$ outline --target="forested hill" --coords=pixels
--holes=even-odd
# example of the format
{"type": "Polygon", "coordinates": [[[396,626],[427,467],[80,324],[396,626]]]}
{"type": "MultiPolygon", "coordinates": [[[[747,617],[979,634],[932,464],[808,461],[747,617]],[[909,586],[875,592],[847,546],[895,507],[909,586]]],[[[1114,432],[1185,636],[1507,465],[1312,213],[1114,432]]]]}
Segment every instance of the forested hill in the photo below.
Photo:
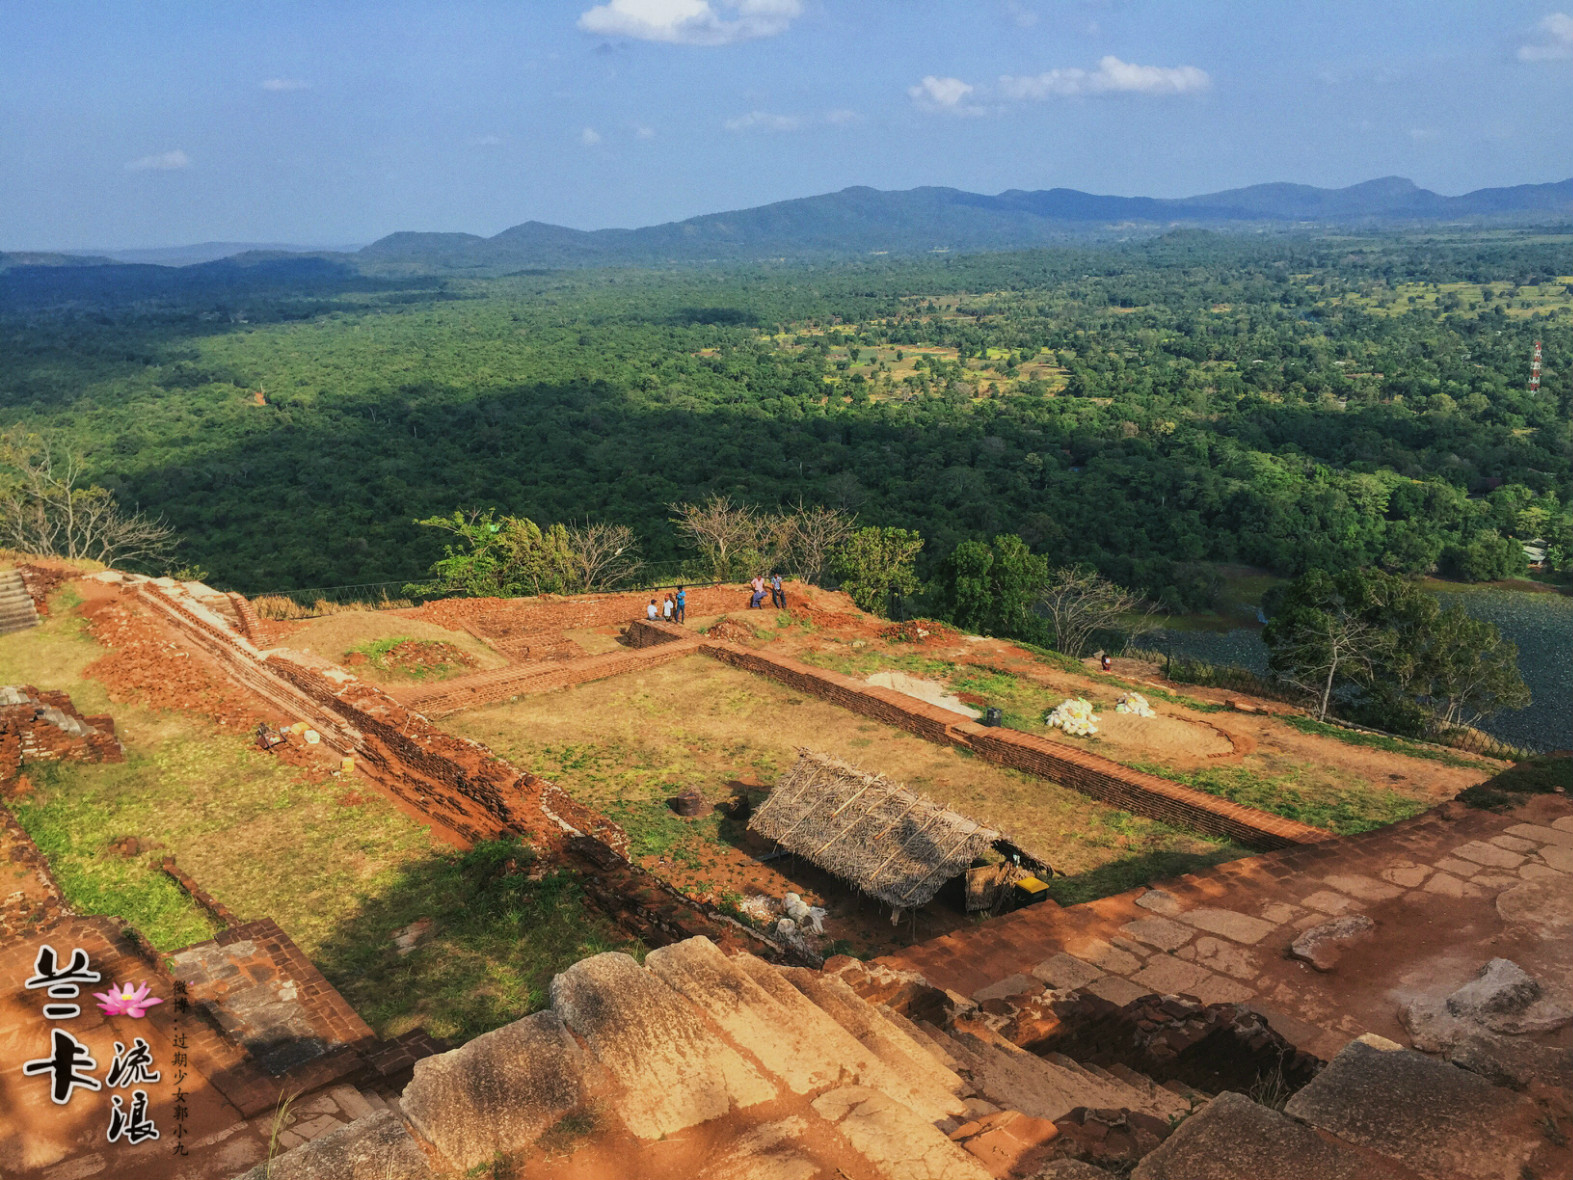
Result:
{"type": "Polygon", "coordinates": [[[1573,235],[1507,232],[1414,238],[1257,239],[1186,230],[1129,245],[789,267],[586,271],[498,278],[370,277],[326,263],[209,264],[203,285],[87,304],[10,303],[0,275],[0,425],[21,424],[81,453],[88,476],[132,507],[164,516],[185,539],[180,559],[205,567],[218,584],[249,592],[416,578],[441,552],[441,538],[415,519],[486,506],[541,522],[602,521],[630,526],[653,561],[681,559],[668,505],[717,493],[771,507],[802,501],[857,510],[864,522],[919,530],[928,573],[962,540],[1013,532],[1056,564],[1083,560],[1181,603],[1206,599],[1209,562],[1245,562],[1284,573],[1363,566],[1485,580],[1523,571],[1523,541],[1544,540],[1560,562],[1573,563],[1573,235]],[[1545,380],[1538,398],[1525,391],[1534,341],[1544,342],[1545,380]]]}
{"type": "Polygon", "coordinates": [[[365,247],[355,257],[373,267],[428,267],[482,272],[525,268],[660,264],[680,262],[1012,249],[1102,234],[1141,232],[1178,224],[1231,225],[1302,223],[1356,225],[1445,222],[1573,222],[1573,181],[1482,190],[1448,198],[1395,176],[1336,190],[1293,184],[1266,184],[1182,199],[1106,196],[1060,188],[1042,191],[1011,190],[992,197],[941,186],[889,192],[864,187],[642,228],[581,231],[531,220],[487,239],[473,234],[400,232],[365,247]]]}

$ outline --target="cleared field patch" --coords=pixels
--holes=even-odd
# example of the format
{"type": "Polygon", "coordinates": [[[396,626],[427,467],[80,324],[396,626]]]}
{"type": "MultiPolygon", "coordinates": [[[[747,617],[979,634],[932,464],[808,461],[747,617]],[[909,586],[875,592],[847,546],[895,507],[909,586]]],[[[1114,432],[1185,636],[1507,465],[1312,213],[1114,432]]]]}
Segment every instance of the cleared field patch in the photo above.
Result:
{"type": "Polygon", "coordinates": [[[813,890],[783,861],[763,866],[745,825],[718,812],[693,819],[678,818],[666,802],[689,786],[714,805],[742,791],[756,798],[793,763],[800,746],[823,751],[888,777],[1007,832],[1068,875],[1055,881],[1056,896],[1066,901],[1118,891],[1150,877],[1244,854],[1244,850],[1109,808],[1066,788],[978,760],[965,752],[937,745],[696,655],[641,673],[454,715],[443,724],[556,781],[576,798],[607,813],[629,831],[635,858],[685,889],[722,900],[755,891],[813,890]]]}

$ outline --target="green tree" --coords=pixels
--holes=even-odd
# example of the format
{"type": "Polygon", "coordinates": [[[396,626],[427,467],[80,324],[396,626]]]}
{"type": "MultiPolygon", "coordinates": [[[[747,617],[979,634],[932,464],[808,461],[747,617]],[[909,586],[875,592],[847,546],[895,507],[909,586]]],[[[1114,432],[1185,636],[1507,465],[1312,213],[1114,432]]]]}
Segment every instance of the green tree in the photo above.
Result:
{"type": "Polygon", "coordinates": [[[993,581],[991,577],[995,555],[986,541],[969,540],[959,544],[948,559],[945,574],[947,582],[944,608],[951,622],[964,631],[982,633],[989,630],[996,613],[993,581]]]}
{"type": "Polygon", "coordinates": [[[996,536],[990,544],[979,540],[962,541],[951,554],[942,571],[940,597],[949,619],[964,631],[1036,639],[1044,629],[1033,609],[1037,597],[1048,580],[1047,558],[1033,555],[1024,541],[1011,533],[996,536]]]}
{"type": "Polygon", "coordinates": [[[507,597],[578,590],[578,563],[566,528],[559,523],[544,530],[526,517],[497,517],[494,510],[479,512],[454,511],[450,516],[417,520],[420,526],[443,529],[458,538],[458,544],[445,544],[444,556],[431,566],[432,581],[411,588],[422,594],[507,597]]]}
{"type": "Polygon", "coordinates": [[[891,594],[907,595],[915,591],[918,585],[915,569],[915,560],[924,543],[918,532],[897,528],[864,527],[854,532],[835,557],[832,569],[841,586],[861,609],[878,614],[885,614],[891,594]]]}

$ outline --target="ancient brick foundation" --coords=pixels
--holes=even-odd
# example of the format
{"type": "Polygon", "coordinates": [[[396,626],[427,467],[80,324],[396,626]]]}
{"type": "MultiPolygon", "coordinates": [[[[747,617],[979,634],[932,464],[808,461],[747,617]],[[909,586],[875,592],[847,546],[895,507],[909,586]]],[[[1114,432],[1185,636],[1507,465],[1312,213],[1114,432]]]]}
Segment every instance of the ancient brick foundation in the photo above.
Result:
{"type": "Polygon", "coordinates": [[[106,715],[84,716],[76,710],[68,694],[26,686],[0,688],[0,784],[14,778],[26,762],[59,761],[116,762],[124,759],[124,749],[115,734],[113,719],[106,715]]]}
{"type": "MultiPolygon", "coordinates": [[[[1267,849],[1327,840],[1327,832],[1148,775],[1064,743],[1010,729],[983,726],[950,711],[892,690],[867,684],[847,676],[776,655],[727,643],[706,641],[699,649],[705,654],[929,740],[970,749],[989,761],[1035,774],[1127,811],[1267,849]]],[[[661,623],[640,623],[640,628],[665,634],[675,629],[661,623]]]]}

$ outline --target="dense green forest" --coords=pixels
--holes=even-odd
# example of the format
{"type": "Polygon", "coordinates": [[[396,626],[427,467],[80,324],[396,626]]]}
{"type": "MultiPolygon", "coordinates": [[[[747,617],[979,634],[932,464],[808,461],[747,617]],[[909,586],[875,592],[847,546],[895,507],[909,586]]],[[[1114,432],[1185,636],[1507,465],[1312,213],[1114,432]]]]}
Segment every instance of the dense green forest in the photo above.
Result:
{"type": "Polygon", "coordinates": [[[201,268],[20,268],[0,273],[0,425],[23,424],[81,452],[89,475],[129,505],[164,516],[183,538],[180,559],[245,592],[417,579],[441,552],[441,537],[415,520],[480,507],[548,522],[601,521],[630,525],[653,563],[683,558],[667,505],[719,493],[767,507],[801,500],[856,510],[864,523],[917,530],[924,539],[919,572],[932,575],[960,541],[1014,532],[1055,565],[1085,560],[1180,607],[1206,605],[1216,562],[1251,563],[1284,574],[1365,566],[1483,580],[1522,572],[1524,541],[1545,540],[1554,562],[1573,566],[1573,390],[1573,236],[1504,231],[1419,237],[1267,239],[1185,231],[1122,246],[826,265],[522,274],[490,279],[369,277],[319,259],[201,268]],[[1545,341],[1545,382],[1538,398],[1525,392],[1532,342],[1545,341]]]}

